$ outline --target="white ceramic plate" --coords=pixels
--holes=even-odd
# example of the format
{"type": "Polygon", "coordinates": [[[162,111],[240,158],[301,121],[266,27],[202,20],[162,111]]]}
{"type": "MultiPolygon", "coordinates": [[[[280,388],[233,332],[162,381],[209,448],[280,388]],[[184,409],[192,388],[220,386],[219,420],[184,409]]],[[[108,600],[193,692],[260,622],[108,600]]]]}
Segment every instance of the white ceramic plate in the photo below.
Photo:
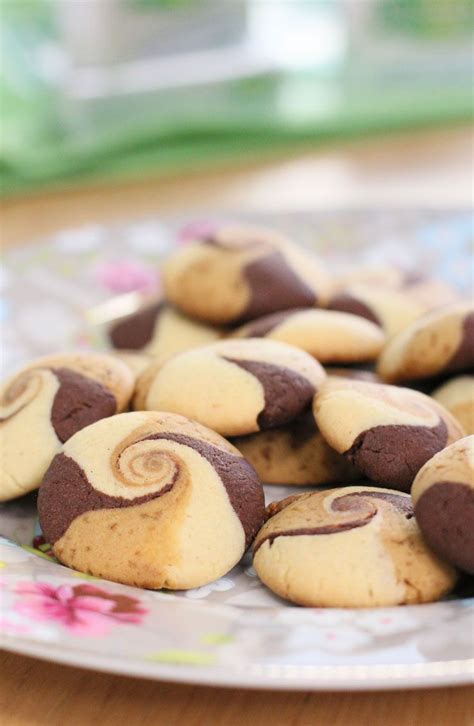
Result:
{"type": "MultiPolygon", "coordinates": [[[[215,685],[315,690],[369,689],[452,685],[474,681],[474,598],[469,596],[469,585],[446,601],[428,605],[366,610],[303,609],[281,602],[260,584],[247,558],[214,584],[184,593],[151,592],[96,579],[60,566],[44,551],[32,547],[36,524],[35,496],[0,506],[0,625],[3,647],[9,650],[82,667],[156,679],[215,685]]],[[[99,328],[90,328],[85,311],[105,301],[110,295],[157,288],[156,265],[174,243],[182,244],[189,230],[183,234],[179,220],[163,221],[152,219],[119,226],[94,226],[65,232],[49,240],[8,252],[0,278],[6,293],[0,312],[4,322],[4,372],[33,356],[62,348],[103,346],[103,335],[99,328]]],[[[297,235],[306,244],[317,246],[332,265],[341,265],[357,256],[358,260],[423,265],[467,289],[471,277],[466,265],[473,221],[469,213],[378,213],[310,215],[267,220],[297,235]]],[[[294,489],[267,487],[267,500],[281,499],[294,489]]]]}

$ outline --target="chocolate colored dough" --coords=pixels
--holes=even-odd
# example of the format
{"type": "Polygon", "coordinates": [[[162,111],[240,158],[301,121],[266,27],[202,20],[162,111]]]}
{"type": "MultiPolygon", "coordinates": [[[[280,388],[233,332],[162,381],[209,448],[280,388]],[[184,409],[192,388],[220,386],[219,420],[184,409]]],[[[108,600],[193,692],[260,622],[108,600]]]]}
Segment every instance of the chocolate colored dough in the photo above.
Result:
{"type": "MultiPolygon", "coordinates": [[[[94,489],[81,468],[74,460],[63,454],[59,454],[54,459],[45,476],[39,492],[38,507],[41,528],[47,541],[53,544],[64,535],[73,520],[79,516],[91,511],[135,506],[164,495],[171,490],[179,474],[179,471],[170,483],[157,492],[132,499],[109,496],[94,489]]],[[[172,441],[194,449],[214,467],[222,481],[232,506],[240,520],[245,533],[247,548],[264,521],[264,496],[262,487],[254,470],[244,458],[236,456],[200,440],[177,434],[158,434],[147,437],[142,441],[160,439],[172,441]]]]}
{"type": "Polygon", "coordinates": [[[344,452],[349,461],[373,481],[394,487],[403,491],[409,492],[414,478],[423,464],[446,445],[448,437],[445,421],[441,420],[434,428],[422,426],[396,425],[377,426],[359,434],[350,449],[344,452]]]}
{"type": "Polygon", "coordinates": [[[277,531],[271,533],[259,540],[253,552],[255,554],[264,542],[268,541],[271,547],[274,540],[280,537],[308,535],[315,536],[333,534],[357,528],[365,525],[376,515],[375,509],[359,519],[344,523],[314,527],[277,531]]]}
{"type": "Polygon", "coordinates": [[[144,308],[120,320],[113,324],[109,331],[109,337],[113,346],[117,349],[140,350],[144,348],[152,339],[157,319],[163,307],[163,302],[160,301],[144,308]]]}
{"type": "Polygon", "coordinates": [[[263,337],[276,328],[282,322],[295,313],[305,310],[304,308],[296,308],[294,309],[286,310],[263,316],[263,317],[249,323],[246,333],[246,337],[263,337]]]}
{"type": "Polygon", "coordinates": [[[470,313],[464,318],[463,325],[462,338],[459,347],[443,371],[443,373],[448,372],[452,373],[456,372],[469,371],[474,369],[474,313],[470,313]]]}
{"type": "Polygon", "coordinates": [[[307,410],[296,419],[289,424],[287,430],[290,437],[290,445],[293,450],[297,450],[304,446],[317,432],[317,428],[314,416],[311,410],[307,410]]]}
{"type": "Polygon", "coordinates": [[[345,503],[352,498],[363,498],[378,499],[389,502],[390,504],[401,512],[405,514],[408,519],[412,518],[414,515],[413,506],[410,498],[394,493],[381,492],[366,490],[368,491],[356,492],[342,496],[334,500],[333,501],[333,509],[340,511],[346,511],[351,509],[350,505],[348,506],[344,506],[345,503]]]}
{"type": "Polygon", "coordinates": [[[351,506],[355,498],[362,498],[365,510],[361,508],[361,516],[349,522],[312,527],[278,531],[269,534],[260,540],[254,550],[254,555],[265,541],[269,541],[271,547],[275,539],[282,536],[319,535],[335,534],[363,526],[369,522],[377,513],[377,508],[370,499],[379,499],[387,501],[393,506],[406,514],[408,519],[413,516],[413,509],[409,499],[400,495],[380,492],[373,492],[368,491],[353,493],[336,498],[332,502],[332,507],[334,511],[350,511],[355,507],[351,506]],[[367,504],[370,505],[367,512],[367,504]]]}
{"type": "Polygon", "coordinates": [[[53,371],[60,384],[54,399],[51,412],[51,422],[55,432],[62,444],[79,430],[101,419],[115,414],[117,409],[117,403],[114,395],[102,384],[75,371],[65,368],[58,368],[53,371]]]}
{"type": "Polygon", "coordinates": [[[421,530],[430,547],[444,559],[470,574],[474,574],[474,489],[463,483],[445,481],[433,484],[421,495],[415,506],[415,514],[421,530]]]}
{"type": "Polygon", "coordinates": [[[265,407],[258,415],[257,422],[261,430],[277,427],[290,422],[303,412],[310,403],[315,393],[315,389],[308,379],[289,368],[259,361],[252,361],[225,357],[226,360],[237,365],[250,373],[258,379],[264,390],[265,407]]]}
{"type": "Polygon", "coordinates": [[[358,300],[348,293],[340,293],[332,298],[328,306],[329,309],[341,312],[344,312],[362,317],[380,326],[381,326],[381,322],[372,310],[362,302],[358,300]]]}
{"type": "Polygon", "coordinates": [[[120,497],[110,496],[96,490],[90,483],[81,467],[71,458],[64,454],[57,454],[53,460],[45,475],[38,494],[38,511],[40,525],[45,539],[51,544],[57,542],[65,533],[74,519],[88,512],[99,510],[135,506],[163,495],[172,488],[174,481],[159,491],[151,494],[138,497],[132,500],[120,497]]]}
{"type": "Polygon", "coordinates": [[[236,325],[248,322],[274,312],[295,308],[308,307],[314,307],[317,301],[317,295],[289,266],[281,252],[275,250],[265,256],[256,259],[244,267],[243,274],[250,288],[250,299],[245,309],[234,323],[236,325]]]}
{"type": "Polygon", "coordinates": [[[253,467],[242,457],[232,454],[201,440],[178,434],[168,434],[149,437],[155,439],[163,438],[194,449],[214,467],[223,483],[232,506],[240,520],[245,533],[246,547],[250,545],[263,523],[265,515],[265,505],[263,488],[253,467]]]}

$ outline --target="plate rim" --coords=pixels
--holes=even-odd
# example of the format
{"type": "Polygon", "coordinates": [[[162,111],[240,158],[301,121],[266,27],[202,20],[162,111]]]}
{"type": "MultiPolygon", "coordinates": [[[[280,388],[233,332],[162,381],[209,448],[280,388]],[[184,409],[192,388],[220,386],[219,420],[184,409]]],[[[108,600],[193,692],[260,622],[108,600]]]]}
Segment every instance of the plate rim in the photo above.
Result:
{"type": "Polygon", "coordinates": [[[47,644],[23,643],[17,640],[10,642],[3,639],[0,646],[8,652],[35,658],[40,660],[108,674],[189,685],[226,688],[233,687],[256,690],[329,691],[364,691],[433,688],[474,685],[474,659],[426,662],[426,663],[317,666],[313,665],[247,664],[239,668],[216,666],[201,666],[177,665],[130,659],[123,660],[96,653],[81,654],[81,662],[77,662],[77,650],[57,650],[47,644]]]}

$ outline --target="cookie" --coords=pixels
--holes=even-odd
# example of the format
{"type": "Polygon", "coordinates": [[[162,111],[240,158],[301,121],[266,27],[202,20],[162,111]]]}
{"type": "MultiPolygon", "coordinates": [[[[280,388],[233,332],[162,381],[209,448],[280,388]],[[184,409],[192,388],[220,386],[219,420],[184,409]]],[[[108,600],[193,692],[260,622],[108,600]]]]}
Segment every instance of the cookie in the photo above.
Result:
{"type": "Polygon", "coordinates": [[[59,354],[34,360],[6,382],[0,394],[0,500],[5,501],[22,495],[37,488],[52,459],[61,449],[63,443],[80,429],[102,418],[113,415],[127,405],[133,390],[133,376],[125,364],[108,355],[98,354],[59,354]]]}
{"type": "Polygon", "coordinates": [[[240,436],[283,425],[295,419],[310,405],[313,395],[324,380],[325,374],[319,363],[307,353],[289,345],[272,340],[249,339],[222,341],[178,354],[161,365],[152,365],[140,378],[137,384],[134,406],[137,410],[169,411],[187,416],[225,436],[240,436]]]}
{"type": "Polygon", "coordinates": [[[424,307],[405,293],[399,290],[359,284],[350,287],[334,295],[327,305],[330,309],[355,315],[366,319],[382,327],[389,338],[405,328],[424,313],[424,307]]]}
{"type": "Polygon", "coordinates": [[[309,309],[299,309],[275,313],[251,322],[237,330],[234,335],[240,338],[260,337],[273,339],[288,343],[308,352],[323,364],[328,363],[348,364],[374,360],[380,353],[385,342],[385,336],[381,328],[368,320],[350,314],[327,310],[309,309]]]}
{"type": "Polygon", "coordinates": [[[217,229],[207,237],[188,244],[173,254],[165,263],[162,271],[165,295],[170,302],[189,316],[214,324],[235,326],[277,311],[300,307],[312,307],[325,301],[329,293],[329,278],[317,259],[309,253],[275,232],[257,227],[239,227],[225,226],[217,229]]]}
{"type": "Polygon", "coordinates": [[[332,378],[325,383],[315,398],[314,411],[318,427],[329,445],[342,454],[362,473],[373,481],[404,491],[409,491],[415,475],[427,460],[446,446],[464,435],[462,428],[449,412],[428,396],[413,390],[353,380],[332,378]]]}
{"type": "Polygon", "coordinates": [[[233,439],[233,443],[256,471],[261,481],[268,484],[291,485],[316,485],[334,483],[341,484],[356,479],[359,475],[346,459],[328,446],[316,427],[312,413],[308,411],[287,426],[233,439]]]}
{"type": "Polygon", "coordinates": [[[378,383],[382,382],[378,375],[373,370],[369,370],[352,367],[327,367],[326,365],[325,370],[328,378],[334,377],[337,378],[347,378],[351,380],[359,380],[369,382],[378,383]]]}
{"type": "Polygon", "coordinates": [[[427,312],[441,306],[461,301],[461,296],[453,288],[443,281],[427,277],[428,278],[421,278],[409,287],[408,292],[409,296],[423,307],[424,311],[427,312]]]}
{"type": "Polygon", "coordinates": [[[428,311],[434,307],[454,302],[459,300],[459,296],[455,290],[445,282],[426,275],[415,269],[405,269],[399,266],[389,265],[368,265],[360,267],[352,268],[345,273],[338,275],[334,281],[334,286],[339,292],[355,285],[362,285],[386,290],[388,289],[401,291],[408,297],[419,303],[424,311],[428,311]]]}
{"type": "Polygon", "coordinates": [[[85,573],[127,584],[149,588],[187,589],[202,586],[224,575],[239,561],[263,522],[264,514],[263,489],[254,470],[234,447],[215,433],[182,417],[165,413],[138,412],[123,414],[98,422],[80,431],[65,444],[63,452],[55,457],[42,482],[38,498],[40,524],[45,538],[52,545],[55,556],[64,564],[85,573]]]}
{"type": "Polygon", "coordinates": [[[425,464],[416,477],[411,492],[418,524],[429,546],[446,561],[469,573],[474,575],[474,435],[455,442],[437,454],[425,464]]]}
{"type": "Polygon", "coordinates": [[[152,357],[143,353],[137,353],[123,350],[123,351],[115,352],[111,355],[124,363],[130,370],[135,380],[150,366],[153,361],[152,357]]]}
{"type": "Polygon", "coordinates": [[[180,312],[162,301],[158,301],[144,307],[133,313],[115,321],[109,328],[109,336],[112,346],[117,349],[141,352],[162,360],[178,352],[211,342],[221,337],[221,332],[212,327],[186,317],[180,312]]]}
{"type": "Polygon", "coordinates": [[[432,397],[447,409],[460,423],[466,434],[474,434],[474,376],[470,375],[466,375],[453,378],[435,390],[431,393],[432,397]]]}
{"type": "Polygon", "coordinates": [[[353,486],[313,492],[288,498],[268,507],[270,517],[256,537],[253,549],[253,566],[264,584],[281,597],[301,605],[313,607],[341,607],[360,608],[429,602],[439,599],[452,589],[456,581],[455,570],[435,556],[426,545],[414,517],[410,496],[381,488],[353,486]]]}
{"type": "Polygon", "coordinates": [[[389,341],[380,357],[376,371],[386,382],[402,382],[439,376],[446,376],[454,373],[474,371],[474,305],[468,301],[438,308],[419,319],[389,341]]]}
{"type": "Polygon", "coordinates": [[[419,283],[424,277],[421,272],[413,269],[406,269],[398,265],[376,264],[367,264],[360,266],[352,266],[345,271],[337,275],[334,280],[334,286],[338,291],[342,291],[349,287],[356,285],[360,285],[373,286],[386,289],[399,290],[408,289],[415,284],[419,283]]]}

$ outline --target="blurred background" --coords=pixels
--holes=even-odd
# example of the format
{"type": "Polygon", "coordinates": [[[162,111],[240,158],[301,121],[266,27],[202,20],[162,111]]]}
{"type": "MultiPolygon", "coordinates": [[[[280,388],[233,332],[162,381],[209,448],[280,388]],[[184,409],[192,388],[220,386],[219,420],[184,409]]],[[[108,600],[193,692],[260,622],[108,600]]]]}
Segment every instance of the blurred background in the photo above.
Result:
{"type": "Polygon", "coordinates": [[[375,134],[440,126],[469,121],[473,108],[473,0],[4,0],[0,3],[2,48],[0,76],[1,106],[1,136],[0,169],[2,194],[7,197],[87,182],[140,179],[149,174],[163,176],[243,162],[356,137],[370,138],[375,134]]]}

